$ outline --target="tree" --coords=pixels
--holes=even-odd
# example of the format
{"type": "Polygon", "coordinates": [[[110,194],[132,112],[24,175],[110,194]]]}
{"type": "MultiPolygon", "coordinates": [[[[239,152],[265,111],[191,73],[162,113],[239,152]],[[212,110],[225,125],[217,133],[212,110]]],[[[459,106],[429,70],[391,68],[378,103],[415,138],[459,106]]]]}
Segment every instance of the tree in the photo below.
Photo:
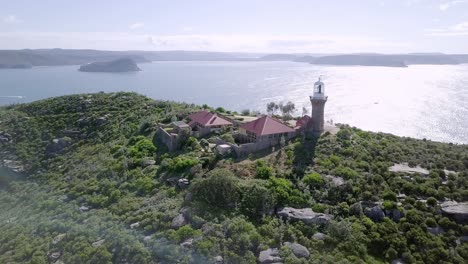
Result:
{"type": "Polygon", "coordinates": [[[302,116],[304,116],[308,114],[309,112],[309,111],[305,106],[303,107],[302,108],[302,116]]]}
{"type": "Polygon", "coordinates": [[[295,110],[296,109],[294,103],[293,103],[290,101],[289,100],[286,104],[280,103],[279,105],[279,109],[281,110],[283,117],[283,118],[287,118],[291,116],[291,115],[295,110]]]}
{"type": "Polygon", "coordinates": [[[271,115],[274,115],[277,110],[279,109],[279,105],[274,102],[269,102],[267,105],[267,113],[271,115]]]}
{"type": "Polygon", "coordinates": [[[241,115],[245,116],[249,116],[250,114],[250,110],[249,109],[245,109],[241,111],[241,115]]]}

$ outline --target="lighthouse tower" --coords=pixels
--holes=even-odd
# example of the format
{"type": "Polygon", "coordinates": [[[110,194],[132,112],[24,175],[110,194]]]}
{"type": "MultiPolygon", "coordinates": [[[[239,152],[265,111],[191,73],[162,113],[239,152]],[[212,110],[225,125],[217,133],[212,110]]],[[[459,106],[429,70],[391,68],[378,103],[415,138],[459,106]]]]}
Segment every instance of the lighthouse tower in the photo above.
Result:
{"type": "Polygon", "coordinates": [[[325,95],[324,84],[319,76],[319,80],[314,84],[314,91],[313,96],[310,96],[310,100],[312,105],[312,112],[311,119],[309,125],[309,130],[312,134],[316,135],[320,135],[324,130],[324,108],[328,97],[325,95]]]}

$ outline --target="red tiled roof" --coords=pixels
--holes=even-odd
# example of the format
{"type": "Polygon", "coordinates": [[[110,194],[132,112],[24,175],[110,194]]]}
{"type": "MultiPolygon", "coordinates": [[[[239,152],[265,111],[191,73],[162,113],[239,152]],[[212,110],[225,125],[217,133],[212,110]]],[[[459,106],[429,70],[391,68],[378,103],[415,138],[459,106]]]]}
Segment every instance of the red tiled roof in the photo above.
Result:
{"type": "Polygon", "coordinates": [[[311,119],[311,117],[307,115],[304,115],[304,116],[297,120],[296,123],[296,127],[301,127],[307,124],[311,119]]]}
{"type": "Polygon", "coordinates": [[[195,122],[201,124],[201,125],[206,127],[215,126],[221,126],[232,125],[232,123],[220,117],[213,113],[203,110],[198,112],[190,114],[188,117],[191,121],[189,124],[190,125],[194,124],[195,122]]]}
{"type": "Polygon", "coordinates": [[[253,121],[244,124],[240,127],[259,136],[274,134],[294,132],[295,130],[292,128],[284,124],[279,121],[272,118],[268,116],[264,116],[253,121]]]}

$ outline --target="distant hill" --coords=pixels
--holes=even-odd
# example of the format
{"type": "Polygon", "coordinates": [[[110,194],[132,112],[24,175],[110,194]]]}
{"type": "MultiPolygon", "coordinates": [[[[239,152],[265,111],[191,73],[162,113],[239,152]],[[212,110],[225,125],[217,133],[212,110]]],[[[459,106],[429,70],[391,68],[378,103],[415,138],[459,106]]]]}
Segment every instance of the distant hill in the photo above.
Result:
{"type": "Polygon", "coordinates": [[[451,65],[463,63],[468,63],[468,55],[462,54],[422,53],[398,54],[380,54],[372,53],[350,54],[341,54],[293,53],[289,54],[285,53],[266,54],[256,53],[224,52],[190,51],[177,50],[171,51],[113,51],[91,50],[51,49],[38,49],[36,50],[27,49],[23,50],[0,50],[0,68],[27,68],[38,66],[81,65],[97,61],[106,61],[115,60],[123,57],[131,59],[137,63],[141,63],[153,61],[289,61],[328,65],[353,65],[376,66],[404,67],[415,64],[444,64],[451,65]]]}
{"type": "Polygon", "coordinates": [[[453,55],[434,53],[422,54],[424,53],[415,53],[411,54],[394,54],[390,55],[384,54],[347,54],[341,55],[319,56],[311,57],[313,56],[305,56],[294,59],[297,62],[304,62],[321,65],[347,65],[376,66],[399,67],[405,67],[409,65],[422,65],[426,64],[435,65],[454,65],[464,63],[468,63],[468,55],[453,55]]]}
{"type": "Polygon", "coordinates": [[[100,62],[95,62],[83,65],[79,68],[79,71],[86,72],[128,72],[141,71],[141,69],[137,66],[136,62],[129,58],[121,58],[116,60],[100,62]]]}

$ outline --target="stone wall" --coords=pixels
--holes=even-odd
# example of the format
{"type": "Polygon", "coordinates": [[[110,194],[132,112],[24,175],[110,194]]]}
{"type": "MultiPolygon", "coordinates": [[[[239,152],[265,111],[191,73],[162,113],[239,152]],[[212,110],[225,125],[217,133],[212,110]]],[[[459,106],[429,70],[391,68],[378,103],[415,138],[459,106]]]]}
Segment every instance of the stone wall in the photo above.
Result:
{"type": "MultiPolygon", "coordinates": [[[[240,145],[232,144],[228,143],[233,149],[238,157],[241,157],[246,156],[251,153],[252,153],[279,145],[280,143],[280,137],[278,138],[271,138],[265,137],[260,140],[256,142],[241,144],[240,145]]],[[[290,140],[296,136],[296,133],[288,133],[288,134],[285,138],[286,141],[290,140]]]]}
{"type": "Polygon", "coordinates": [[[158,139],[167,146],[167,147],[169,151],[173,151],[177,149],[179,144],[179,138],[177,134],[173,134],[169,133],[162,128],[163,127],[158,127],[158,129],[156,133],[158,139]]]}

